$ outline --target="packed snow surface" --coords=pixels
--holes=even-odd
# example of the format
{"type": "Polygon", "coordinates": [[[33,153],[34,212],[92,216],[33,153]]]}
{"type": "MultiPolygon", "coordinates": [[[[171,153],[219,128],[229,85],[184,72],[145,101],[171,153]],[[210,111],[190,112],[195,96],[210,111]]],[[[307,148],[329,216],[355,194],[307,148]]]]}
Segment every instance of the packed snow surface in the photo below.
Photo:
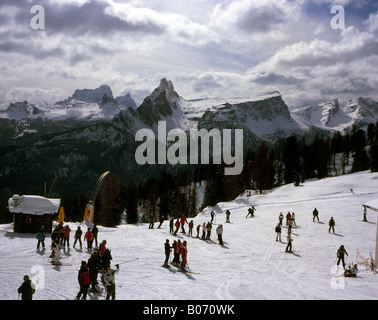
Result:
{"type": "MultiPolygon", "coordinates": [[[[116,299],[139,300],[197,300],[316,299],[378,299],[378,276],[360,265],[359,278],[337,277],[343,271],[336,266],[336,252],[342,244],[348,253],[347,263],[355,262],[357,250],[366,257],[375,250],[377,213],[371,210],[367,213],[368,222],[363,222],[363,204],[378,199],[378,174],[363,172],[338,177],[308,181],[297,187],[290,185],[283,186],[261,195],[243,195],[232,201],[205,209],[194,218],[195,226],[209,221],[212,209],[216,214],[210,243],[179,232],[176,237],[169,233],[168,221],[165,221],[161,229],[148,229],[148,224],[122,225],[116,228],[99,227],[99,242],[105,239],[113,257],[112,266],[119,263],[121,269],[116,275],[116,299]],[[164,260],[164,243],[166,239],[188,241],[188,262],[190,273],[179,272],[176,267],[162,268],[164,260]],[[294,254],[285,253],[287,228],[283,224],[282,243],[275,241],[275,229],[280,211],[285,215],[288,211],[295,212],[297,227],[293,227],[294,254]],[[216,226],[221,223],[224,227],[224,246],[218,245],[215,232],[216,226]],[[335,234],[328,232],[328,222],[332,215],[336,219],[335,234]],[[246,219],[247,209],[252,205],[256,208],[255,217],[246,219]],[[319,212],[320,222],[313,222],[312,210],[316,207],[319,212]],[[225,212],[228,208],[231,212],[230,223],[225,223],[225,212]]],[[[81,261],[88,260],[90,254],[85,247],[81,250],[72,248],[74,232],[80,224],[85,231],[85,223],[68,223],[71,228],[70,249],[62,252],[62,266],[50,265],[50,233],[46,239],[47,251],[36,251],[37,240],[33,234],[29,235],[14,233],[12,224],[0,225],[0,246],[1,254],[0,267],[1,299],[16,300],[18,296],[17,290],[26,274],[39,283],[33,299],[48,300],[74,299],[79,290],[77,275],[81,261]]],[[[105,298],[89,292],[88,300],[105,298]]]]}

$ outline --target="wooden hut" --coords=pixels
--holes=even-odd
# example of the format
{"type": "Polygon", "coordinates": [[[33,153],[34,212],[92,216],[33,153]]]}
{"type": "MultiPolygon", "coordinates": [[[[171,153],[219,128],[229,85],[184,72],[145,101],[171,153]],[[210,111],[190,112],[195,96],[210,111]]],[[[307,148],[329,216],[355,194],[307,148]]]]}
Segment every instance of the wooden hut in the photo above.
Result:
{"type": "Polygon", "coordinates": [[[15,195],[8,200],[8,204],[9,212],[13,214],[14,232],[25,233],[38,233],[42,226],[44,226],[46,232],[51,234],[52,230],[53,221],[59,210],[61,199],[55,199],[47,198],[40,196],[28,195],[18,196],[20,195],[15,195]]]}

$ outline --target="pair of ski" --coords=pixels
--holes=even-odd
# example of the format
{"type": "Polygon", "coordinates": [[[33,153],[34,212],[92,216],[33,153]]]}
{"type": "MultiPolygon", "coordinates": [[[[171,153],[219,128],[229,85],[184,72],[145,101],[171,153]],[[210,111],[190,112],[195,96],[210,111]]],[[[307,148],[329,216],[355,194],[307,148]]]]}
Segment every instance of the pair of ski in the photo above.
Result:
{"type": "MultiPolygon", "coordinates": [[[[193,272],[186,269],[182,269],[180,266],[174,265],[172,265],[178,268],[176,269],[180,272],[194,274],[198,274],[200,273],[193,272]]],[[[166,269],[172,268],[167,264],[163,264],[162,267],[164,268],[168,268],[166,269]]]]}

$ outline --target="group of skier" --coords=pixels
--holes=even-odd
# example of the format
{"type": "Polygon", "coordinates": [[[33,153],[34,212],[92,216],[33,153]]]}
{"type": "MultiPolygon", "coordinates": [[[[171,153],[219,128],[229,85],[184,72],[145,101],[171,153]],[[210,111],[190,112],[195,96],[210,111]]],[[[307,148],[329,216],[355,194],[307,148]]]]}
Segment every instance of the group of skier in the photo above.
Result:
{"type": "MultiPolygon", "coordinates": [[[[348,255],[343,245],[341,245],[337,252],[337,267],[341,262],[345,271],[344,275],[348,277],[355,277],[358,271],[357,264],[351,266],[346,271],[345,266],[345,255],[349,256],[348,255]]],[[[295,213],[289,211],[286,216],[286,225],[288,230],[287,233],[287,245],[285,251],[289,253],[293,253],[292,247],[293,239],[291,235],[292,233],[291,231],[293,226],[297,226],[295,220],[295,213]]],[[[278,218],[279,222],[275,228],[276,236],[276,241],[282,242],[281,238],[282,228],[284,216],[281,211],[278,218]]],[[[335,232],[335,221],[333,217],[331,217],[328,223],[329,227],[328,232],[331,233],[331,229],[334,234],[335,232]]],[[[313,214],[313,223],[316,219],[319,223],[319,211],[314,207],[313,214]]]]}
{"type": "Polygon", "coordinates": [[[103,240],[98,248],[94,250],[87,262],[82,260],[80,269],[78,273],[78,280],[80,287],[80,289],[76,297],[76,300],[86,300],[87,294],[89,290],[95,293],[99,293],[98,286],[98,274],[101,273],[102,275],[102,282],[106,288],[107,291],[106,300],[112,299],[113,301],[115,298],[115,273],[119,271],[119,264],[116,264],[116,269],[111,269],[111,259],[112,261],[111,251],[106,247],[107,241],[103,240]]]}
{"type": "MultiPolygon", "coordinates": [[[[290,210],[286,215],[286,220],[287,234],[286,239],[287,237],[287,245],[285,251],[289,253],[293,253],[293,247],[292,242],[293,244],[293,239],[291,235],[293,226],[297,226],[295,220],[295,214],[293,211],[291,214],[290,210]]],[[[281,211],[278,218],[279,221],[275,228],[276,236],[276,241],[282,242],[281,234],[282,232],[282,228],[284,216],[281,211]]]]}

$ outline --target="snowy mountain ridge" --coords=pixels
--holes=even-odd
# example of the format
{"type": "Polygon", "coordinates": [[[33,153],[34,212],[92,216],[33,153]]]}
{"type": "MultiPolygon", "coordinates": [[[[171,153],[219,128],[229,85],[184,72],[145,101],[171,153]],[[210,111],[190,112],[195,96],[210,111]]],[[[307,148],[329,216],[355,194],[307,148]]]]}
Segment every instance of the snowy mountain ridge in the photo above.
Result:
{"type": "MultiPolygon", "coordinates": [[[[104,120],[110,120],[123,111],[129,108],[139,110],[139,115],[145,126],[154,127],[156,120],[166,120],[169,129],[178,128],[187,130],[197,127],[199,122],[205,123],[212,121],[225,122],[237,122],[246,127],[260,138],[270,135],[284,133],[302,135],[312,130],[330,132],[347,130],[353,126],[363,127],[378,119],[378,102],[368,98],[353,98],[344,105],[340,105],[338,99],[301,107],[287,107],[279,91],[263,92],[255,96],[228,98],[210,98],[186,100],[175,91],[172,81],[163,78],[157,87],[144,100],[138,107],[129,93],[115,98],[109,85],[103,85],[95,89],[76,89],[72,96],[65,100],[50,104],[44,102],[33,104],[26,101],[12,103],[8,106],[4,106],[0,112],[0,118],[19,121],[29,119],[36,119],[59,120],[72,119],[81,121],[104,120]]],[[[138,131],[139,127],[133,131],[138,131]]]]}

